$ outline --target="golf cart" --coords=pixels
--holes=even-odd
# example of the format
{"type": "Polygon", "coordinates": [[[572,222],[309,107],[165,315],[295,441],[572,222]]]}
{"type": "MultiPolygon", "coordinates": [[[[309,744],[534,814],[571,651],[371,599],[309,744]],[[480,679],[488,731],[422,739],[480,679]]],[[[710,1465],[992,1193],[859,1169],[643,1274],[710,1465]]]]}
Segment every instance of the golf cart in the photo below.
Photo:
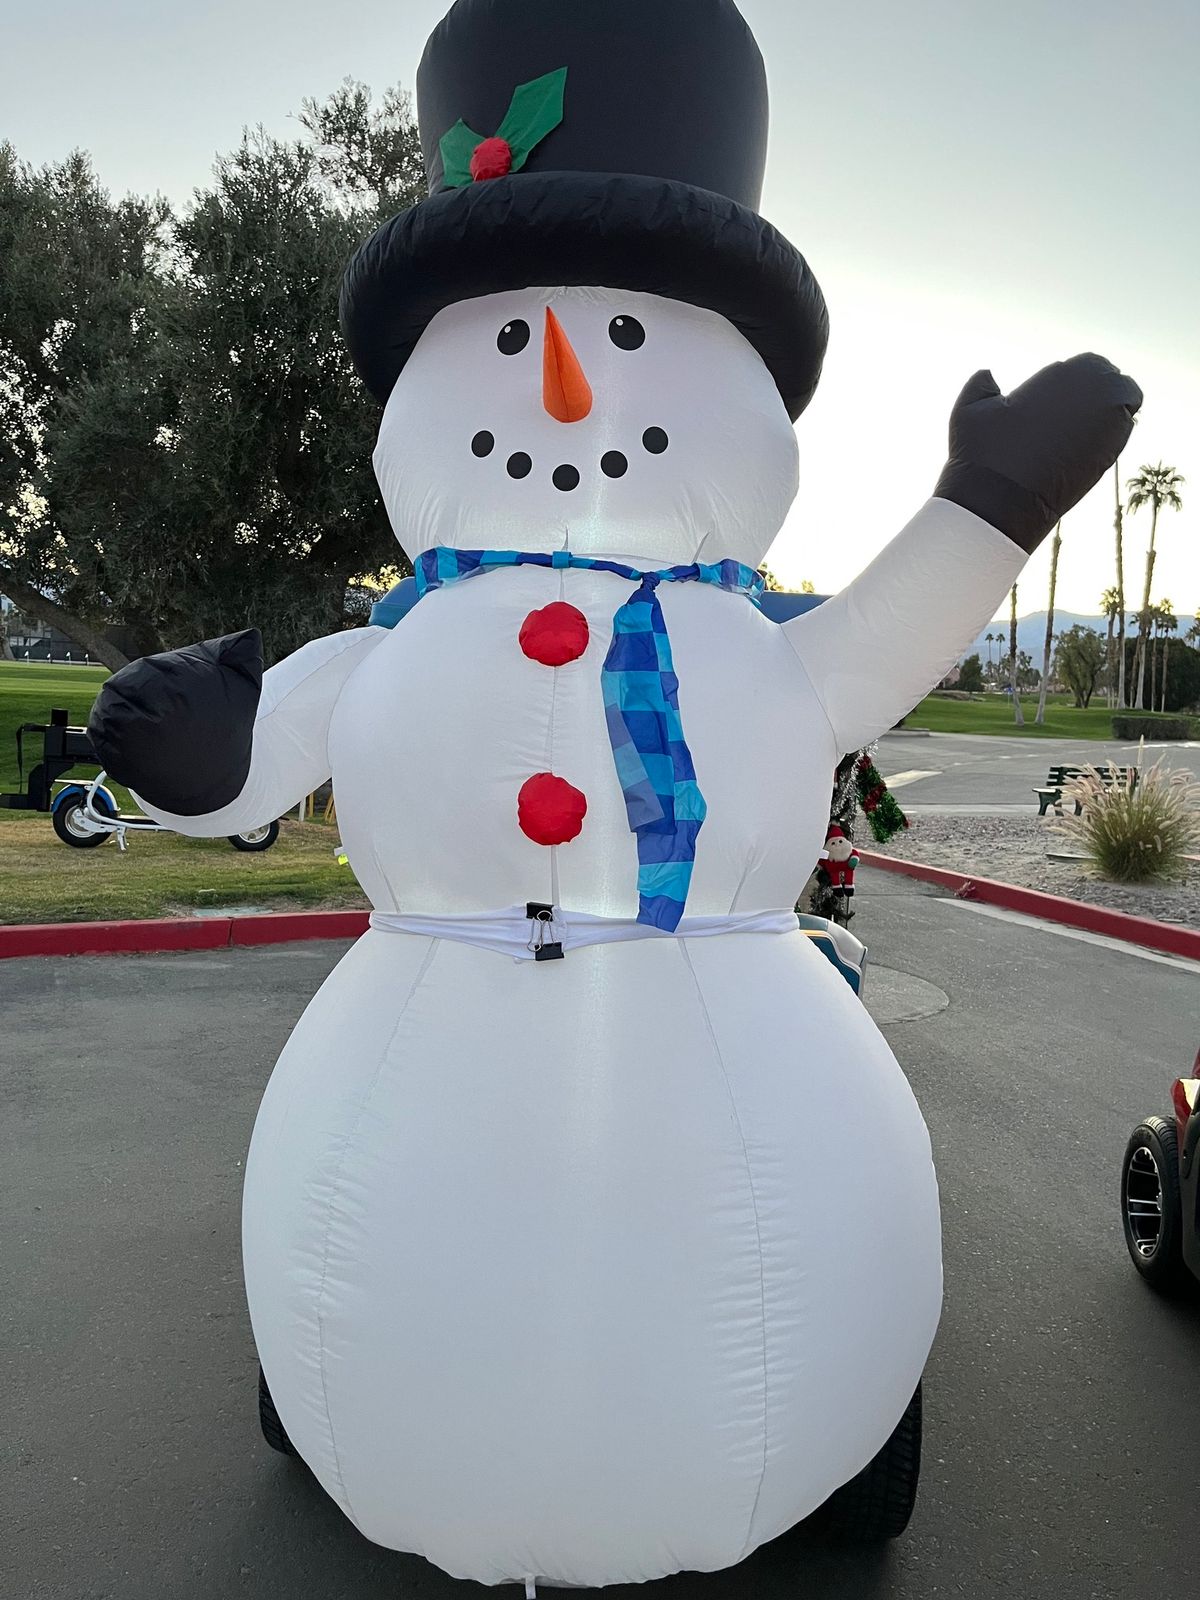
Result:
{"type": "Polygon", "coordinates": [[[1172,1088],[1172,1117],[1148,1116],[1133,1132],[1126,1147],[1121,1178],[1122,1217],[1127,1246],[1135,1268],[1153,1288],[1169,1294],[1200,1280],[1200,1051],[1190,1077],[1177,1079],[1172,1088]]]}
{"type": "MultiPolygon", "coordinates": [[[[87,781],[62,782],[63,775],[78,764],[96,764],[96,755],[85,728],[69,726],[67,710],[54,709],[47,724],[24,723],[17,731],[18,775],[22,786],[17,792],[0,794],[0,808],[49,812],[57,838],[73,848],[93,848],[114,835],[120,850],[126,850],[128,833],[167,831],[157,821],[139,813],[122,813],[113,792],[104,785],[105,772],[87,781]],[[24,739],[27,734],[41,737],[41,758],[30,770],[27,784],[24,780],[24,739]]],[[[227,837],[236,850],[258,853],[270,848],[279,836],[279,822],[275,820],[261,827],[227,837]]]]}

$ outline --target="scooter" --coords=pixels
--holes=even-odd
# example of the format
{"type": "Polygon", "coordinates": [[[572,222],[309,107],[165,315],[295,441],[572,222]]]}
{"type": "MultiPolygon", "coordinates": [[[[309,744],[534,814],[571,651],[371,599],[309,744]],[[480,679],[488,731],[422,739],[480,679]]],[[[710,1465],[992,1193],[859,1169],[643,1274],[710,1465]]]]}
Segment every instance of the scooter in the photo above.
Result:
{"type": "MultiPolygon", "coordinates": [[[[51,804],[51,818],[55,833],[64,843],[75,848],[91,848],[103,843],[110,835],[115,837],[119,850],[124,851],[128,848],[127,834],[167,831],[160,823],[142,814],[120,812],[114,794],[104,784],[105,772],[101,772],[87,783],[73,782],[60,786],[51,804]]],[[[229,843],[237,850],[250,853],[264,852],[275,843],[279,834],[279,821],[274,821],[244,833],[227,836],[229,843]]]]}
{"type": "MultiPolygon", "coordinates": [[[[85,728],[69,725],[67,710],[54,709],[47,724],[23,724],[17,731],[18,773],[22,786],[18,792],[0,794],[0,808],[49,812],[56,835],[72,848],[93,848],[115,835],[120,851],[127,849],[127,835],[132,832],[170,831],[151,818],[138,813],[121,813],[113,792],[104,785],[104,771],[88,782],[62,782],[62,775],[75,765],[95,762],[95,754],[85,728]],[[24,780],[24,737],[28,734],[41,736],[41,758],[30,770],[27,784],[24,780]]],[[[270,848],[279,836],[279,823],[275,819],[262,827],[226,837],[236,850],[257,853],[270,848]]]]}

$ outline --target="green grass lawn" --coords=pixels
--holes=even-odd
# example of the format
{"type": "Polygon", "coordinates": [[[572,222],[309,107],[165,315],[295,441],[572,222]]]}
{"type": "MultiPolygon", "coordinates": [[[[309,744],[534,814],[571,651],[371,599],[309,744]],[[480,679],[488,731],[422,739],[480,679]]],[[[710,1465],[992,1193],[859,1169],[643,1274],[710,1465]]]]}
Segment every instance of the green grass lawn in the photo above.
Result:
{"type": "MultiPolygon", "coordinates": [[[[37,663],[0,663],[0,791],[17,789],[16,729],[25,722],[48,723],[52,708],[67,708],[71,725],[84,725],[99,687],[108,675],[105,668],[69,667],[37,663]]],[[[26,736],[26,767],[38,759],[39,747],[36,737],[26,736]]],[[[7,814],[0,810],[0,819],[7,814]]]]}
{"type": "Polygon", "coordinates": [[[1037,707],[1037,696],[1020,698],[1026,721],[1022,728],[1014,723],[1012,706],[1007,696],[987,695],[971,702],[932,696],[926,697],[905,720],[907,726],[943,733],[984,734],[1034,738],[1066,738],[1080,740],[1112,741],[1111,708],[1094,703],[1087,710],[1074,707],[1070,695],[1050,695],[1047,699],[1045,722],[1038,726],[1033,721],[1037,707]]]}
{"type": "Polygon", "coordinates": [[[123,854],[112,839],[93,849],[74,849],[57,840],[47,816],[11,812],[13,820],[0,830],[0,923],[83,921],[166,916],[239,903],[270,909],[365,907],[367,903],[349,869],[335,862],[336,828],[319,822],[284,822],[277,844],[261,854],[239,853],[223,839],[197,840],[166,832],[129,836],[129,847],[123,854]]]}
{"type": "MultiPolygon", "coordinates": [[[[129,848],[122,854],[112,839],[93,849],[74,849],[59,841],[46,814],[0,809],[0,924],[152,917],[232,904],[251,904],[271,909],[359,907],[367,903],[350,871],[335,862],[336,827],[317,822],[285,822],[277,844],[262,854],[237,853],[225,840],[194,840],[166,832],[129,836],[129,848]]],[[[53,707],[67,707],[72,725],[84,725],[96,692],[107,674],[104,670],[0,662],[0,790],[17,790],[15,730],[23,722],[46,722],[53,707]]],[[[26,768],[39,757],[39,741],[26,737],[26,768]]],[[[114,786],[123,809],[132,805],[127,792],[114,786]]],[[[95,770],[79,767],[67,775],[74,780],[95,770]]]]}

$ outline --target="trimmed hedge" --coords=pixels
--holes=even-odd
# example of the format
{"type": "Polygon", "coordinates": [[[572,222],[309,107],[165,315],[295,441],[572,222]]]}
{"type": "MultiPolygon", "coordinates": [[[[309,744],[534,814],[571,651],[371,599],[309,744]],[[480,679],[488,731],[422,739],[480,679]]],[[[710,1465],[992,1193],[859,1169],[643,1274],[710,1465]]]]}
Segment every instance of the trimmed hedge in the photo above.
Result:
{"type": "Polygon", "coordinates": [[[1152,740],[1187,740],[1192,736],[1191,720],[1186,717],[1151,716],[1132,714],[1115,714],[1112,718],[1113,737],[1123,741],[1135,741],[1141,738],[1152,740]]]}

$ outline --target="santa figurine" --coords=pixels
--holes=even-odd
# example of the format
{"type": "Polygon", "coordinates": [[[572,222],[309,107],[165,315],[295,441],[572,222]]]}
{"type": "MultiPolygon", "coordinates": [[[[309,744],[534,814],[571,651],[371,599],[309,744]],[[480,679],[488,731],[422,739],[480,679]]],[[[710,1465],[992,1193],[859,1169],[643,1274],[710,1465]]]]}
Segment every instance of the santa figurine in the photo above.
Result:
{"type": "Polygon", "coordinates": [[[834,900],[833,919],[845,923],[854,915],[850,903],[855,892],[854,877],[859,858],[852,840],[838,824],[832,824],[827,833],[824,854],[817,868],[822,887],[834,900]]]}

